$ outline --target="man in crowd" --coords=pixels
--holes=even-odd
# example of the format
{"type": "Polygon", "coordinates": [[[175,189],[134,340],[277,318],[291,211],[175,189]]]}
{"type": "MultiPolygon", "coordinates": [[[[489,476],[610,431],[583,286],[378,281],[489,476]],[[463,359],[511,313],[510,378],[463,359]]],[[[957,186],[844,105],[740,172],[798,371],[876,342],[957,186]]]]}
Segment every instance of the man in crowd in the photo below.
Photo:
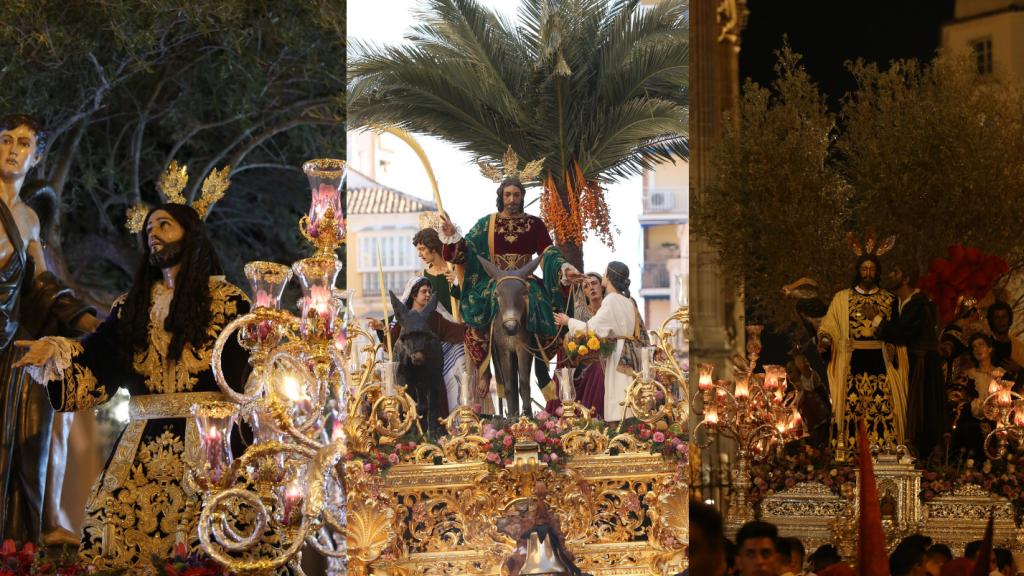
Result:
{"type": "Polygon", "coordinates": [[[691,501],[689,505],[689,543],[688,547],[689,559],[688,575],[697,576],[723,576],[726,572],[725,543],[723,529],[722,518],[714,508],[702,503],[691,501]]]}
{"type": "Polygon", "coordinates": [[[781,576],[799,576],[803,574],[803,570],[805,551],[803,544],[798,538],[790,537],[782,537],[777,540],[776,545],[779,557],[781,576]]]}
{"type": "Polygon", "coordinates": [[[770,523],[759,521],[745,523],[736,534],[737,558],[737,565],[740,576],[780,576],[780,560],[776,545],[778,534],[777,527],[770,523]]]}

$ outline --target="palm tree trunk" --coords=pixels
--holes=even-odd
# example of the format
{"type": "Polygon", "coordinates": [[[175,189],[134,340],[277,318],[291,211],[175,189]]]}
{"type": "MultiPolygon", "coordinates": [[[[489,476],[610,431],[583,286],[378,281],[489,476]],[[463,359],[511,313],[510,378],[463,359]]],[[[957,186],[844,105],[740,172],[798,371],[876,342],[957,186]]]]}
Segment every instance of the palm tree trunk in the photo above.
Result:
{"type": "Polygon", "coordinates": [[[570,241],[565,243],[557,243],[556,246],[562,253],[564,258],[578,270],[582,272],[584,271],[583,260],[583,251],[582,246],[574,242],[570,241]]]}

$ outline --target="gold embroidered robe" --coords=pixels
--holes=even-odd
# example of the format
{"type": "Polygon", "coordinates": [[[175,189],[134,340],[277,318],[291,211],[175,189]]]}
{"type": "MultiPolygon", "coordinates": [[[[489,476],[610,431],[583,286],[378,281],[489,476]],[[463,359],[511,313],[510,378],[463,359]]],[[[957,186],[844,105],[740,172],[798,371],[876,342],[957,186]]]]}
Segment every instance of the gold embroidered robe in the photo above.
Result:
{"type": "Polygon", "coordinates": [[[875,327],[863,311],[868,304],[873,304],[887,321],[894,317],[895,308],[894,295],[880,289],[872,293],[864,293],[856,289],[846,289],[838,292],[834,297],[822,322],[818,335],[828,335],[832,342],[831,356],[828,368],[829,386],[833,415],[831,444],[839,457],[858,448],[856,443],[858,420],[866,420],[869,441],[874,445],[893,446],[904,443],[907,396],[907,357],[905,347],[895,346],[896,357],[890,357],[884,342],[875,335],[875,327]]]}
{"type": "MultiPolygon", "coordinates": [[[[94,484],[87,506],[80,551],[81,559],[101,569],[126,568],[148,572],[152,570],[151,555],[169,559],[177,542],[187,544],[190,553],[198,549],[197,523],[201,502],[184,478],[200,444],[196,427],[188,412],[193,404],[222,398],[210,368],[213,346],[224,326],[250,309],[244,293],[221,277],[210,277],[212,316],[207,339],[199,349],[187,344],[179,360],[172,362],[166,358],[171,336],[163,327],[174,293],[161,283],[154,286],[150,311],[148,345],[144,352],[136,352],[131,371],[116,360],[124,296],[116,300],[109,316],[98,330],[81,341],[51,338],[61,350],[55,371],[63,373],[63,379],[51,380],[48,386],[49,399],[57,411],[75,411],[93,408],[107,401],[122,386],[131,394],[130,422],[122,432],[103,472],[94,484]]],[[[241,390],[248,371],[247,355],[232,337],[221,359],[226,379],[241,390]]]]}

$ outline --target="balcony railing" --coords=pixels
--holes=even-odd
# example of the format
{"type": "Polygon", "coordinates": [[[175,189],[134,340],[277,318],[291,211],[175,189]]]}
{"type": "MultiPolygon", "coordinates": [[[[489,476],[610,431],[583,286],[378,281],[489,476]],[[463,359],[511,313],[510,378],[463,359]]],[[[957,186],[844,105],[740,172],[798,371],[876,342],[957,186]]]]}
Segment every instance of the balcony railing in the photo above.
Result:
{"type": "Polygon", "coordinates": [[[671,279],[669,271],[665,263],[645,263],[642,268],[642,289],[667,289],[671,287],[671,279]]]}
{"type": "Polygon", "coordinates": [[[677,186],[675,187],[658,187],[647,189],[644,194],[643,199],[643,210],[645,214],[672,213],[688,213],[688,188],[684,186],[677,186]]]}

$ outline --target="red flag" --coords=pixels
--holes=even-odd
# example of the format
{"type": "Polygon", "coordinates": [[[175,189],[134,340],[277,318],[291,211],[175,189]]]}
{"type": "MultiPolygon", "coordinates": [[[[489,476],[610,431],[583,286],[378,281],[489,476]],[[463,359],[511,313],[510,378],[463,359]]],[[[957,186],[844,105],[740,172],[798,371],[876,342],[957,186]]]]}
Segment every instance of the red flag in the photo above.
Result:
{"type": "Polygon", "coordinates": [[[888,553],[882,523],[880,505],[873,469],[865,422],[861,419],[858,430],[858,440],[860,479],[860,489],[859,540],[858,544],[857,567],[859,576],[889,576],[888,553]]]}
{"type": "Polygon", "coordinates": [[[975,561],[974,567],[971,576],[988,576],[991,571],[991,560],[993,545],[994,533],[994,510],[992,510],[986,528],[982,544],[975,561]]]}

